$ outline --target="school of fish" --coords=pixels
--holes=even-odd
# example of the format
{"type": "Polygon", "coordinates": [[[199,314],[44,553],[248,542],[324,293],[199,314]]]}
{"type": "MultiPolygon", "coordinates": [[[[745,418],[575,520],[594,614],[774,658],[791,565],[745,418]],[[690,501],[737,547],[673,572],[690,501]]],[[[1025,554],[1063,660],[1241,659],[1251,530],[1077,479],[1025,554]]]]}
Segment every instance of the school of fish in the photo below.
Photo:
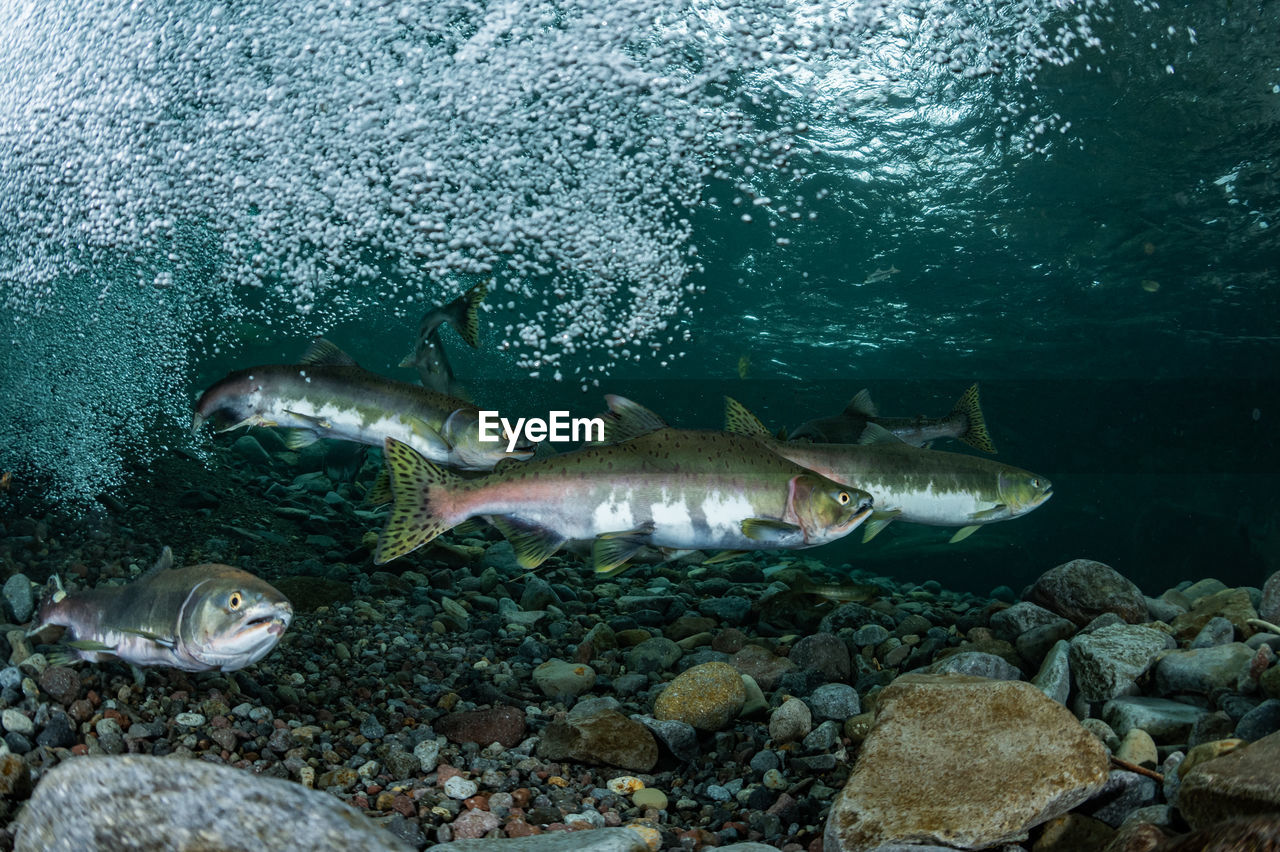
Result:
{"type": "MultiPolygon", "coordinates": [[[[951,541],[960,542],[983,525],[1025,516],[1053,496],[1049,479],[984,457],[931,449],[938,440],[955,439],[986,453],[995,452],[974,384],[943,417],[882,417],[865,388],[836,416],[814,419],[778,438],[739,402],[726,397],[724,430],[690,430],[673,427],[657,414],[624,397],[607,394],[602,436],[564,453],[537,453],[533,444],[503,431],[498,441],[483,432],[480,407],[463,398],[444,348],[441,328],[451,325],[472,348],[479,344],[478,310],[488,289],[483,283],[421,317],[413,351],[399,366],[418,368],[421,388],[367,371],[329,341],[317,337],[297,364],[265,364],[234,371],[202,392],[193,409],[192,432],[211,422],[221,432],[252,426],[285,429],[285,445],[296,450],[323,438],[382,448],[384,469],[365,497],[370,504],[391,503],[372,561],[379,565],[405,556],[460,524],[489,523],[510,541],[520,565],[533,569],[562,548],[584,554],[595,572],[605,576],[625,569],[632,560],[662,560],[703,550],[708,564],[744,551],[813,548],[841,539],[860,527],[867,542],[893,522],[958,528],[951,541]]],[[[130,584],[46,595],[31,632],[64,628],[61,660],[159,665],[194,671],[239,669],[260,660],[275,646],[293,618],[290,603],[266,582],[231,566],[207,564],[175,569],[168,547],[154,569],[130,584]]],[[[792,593],[831,599],[874,594],[874,589],[797,584],[792,593]]]]}

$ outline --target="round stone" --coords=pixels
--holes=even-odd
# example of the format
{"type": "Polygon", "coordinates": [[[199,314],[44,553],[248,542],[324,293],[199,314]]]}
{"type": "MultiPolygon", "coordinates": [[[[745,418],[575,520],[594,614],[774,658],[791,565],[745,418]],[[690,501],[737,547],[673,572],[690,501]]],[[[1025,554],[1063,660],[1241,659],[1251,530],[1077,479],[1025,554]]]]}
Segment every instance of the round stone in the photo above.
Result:
{"type": "Polygon", "coordinates": [[[668,804],[668,799],[665,793],[658,789],[650,787],[646,787],[636,791],[632,796],[633,805],[640,808],[653,808],[658,810],[662,810],[666,808],[668,804]]]}
{"type": "Polygon", "coordinates": [[[726,663],[708,662],[693,667],[678,675],[656,699],[653,714],[657,719],[683,721],[701,730],[714,731],[727,726],[738,714],[746,699],[746,690],[738,671],[726,663]]]}

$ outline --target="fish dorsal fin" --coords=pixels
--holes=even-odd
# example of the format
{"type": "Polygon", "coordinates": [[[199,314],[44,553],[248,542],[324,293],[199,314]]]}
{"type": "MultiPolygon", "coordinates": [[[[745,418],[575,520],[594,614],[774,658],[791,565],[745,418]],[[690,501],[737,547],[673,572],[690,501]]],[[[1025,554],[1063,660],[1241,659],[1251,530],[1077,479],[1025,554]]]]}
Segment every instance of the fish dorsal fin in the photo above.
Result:
{"type": "Polygon", "coordinates": [[[311,343],[299,361],[300,364],[335,366],[358,366],[357,362],[336,345],[322,337],[317,337],[311,343]]]}
{"type": "Polygon", "coordinates": [[[774,437],[759,419],[736,400],[725,396],[725,431],[736,434],[754,438],[768,440],[774,437]]]}
{"type": "Polygon", "coordinates": [[[172,569],[174,565],[174,556],[170,546],[164,546],[160,555],[155,564],[145,572],[143,576],[149,576],[159,574],[165,571],[172,569]]]}
{"type": "Polygon", "coordinates": [[[868,423],[861,434],[857,444],[864,445],[889,444],[905,445],[905,442],[888,430],[876,423],[868,423]]]}
{"type": "Polygon", "coordinates": [[[609,408],[609,414],[605,420],[605,443],[618,443],[665,428],[669,428],[667,423],[652,411],[629,399],[618,395],[608,394],[605,398],[609,408]]]}
{"type": "Polygon", "coordinates": [[[488,283],[482,282],[469,289],[466,294],[466,305],[462,322],[456,328],[460,335],[468,345],[474,348],[478,348],[479,332],[479,324],[478,307],[483,301],[488,291],[488,283]]]}
{"type": "Polygon", "coordinates": [[[874,417],[878,416],[876,406],[872,400],[868,389],[864,388],[857,393],[850,401],[844,409],[844,414],[853,416],[874,417]]]}

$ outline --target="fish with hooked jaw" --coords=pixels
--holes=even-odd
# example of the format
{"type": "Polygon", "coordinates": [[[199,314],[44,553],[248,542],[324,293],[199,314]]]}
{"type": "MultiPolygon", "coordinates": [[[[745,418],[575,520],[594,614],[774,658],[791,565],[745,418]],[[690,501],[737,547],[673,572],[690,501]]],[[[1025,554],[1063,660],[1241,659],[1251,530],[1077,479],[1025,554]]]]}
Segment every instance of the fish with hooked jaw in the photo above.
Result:
{"type": "Polygon", "coordinates": [[[505,458],[526,459],[533,455],[533,447],[521,446],[508,453],[506,440],[498,442],[482,441],[479,428],[480,410],[465,400],[381,376],[365,369],[331,343],[319,337],[298,364],[261,365],[231,373],[204,392],[195,406],[191,431],[197,432],[206,420],[215,419],[221,432],[244,426],[281,427],[290,430],[285,443],[293,450],[325,437],[381,447],[387,436],[407,444],[430,460],[463,470],[488,470],[505,458]]]}
{"type": "Polygon", "coordinates": [[[385,451],[395,503],[380,538],[374,560],[378,565],[407,554],[470,518],[485,517],[510,540],[522,567],[534,568],[570,540],[591,540],[594,569],[599,573],[615,573],[643,548],[741,550],[805,548],[832,541],[849,533],[871,514],[871,499],[864,491],[839,485],[777,456],[752,439],[720,432],[672,429],[645,408],[620,397],[610,396],[605,444],[589,446],[571,453],[502,466],[486,476],[465,480],[438,467],[401,442],[389,437],[385,451]]]}
{"type": "Polygon", "coordinates": [[[928,525],[961,527],[950,541],[959,542],[983,525],[1026,515],[1052,497],[1052,485],[1047,478],[992,460],[971,455],[930,450],[907,444],[876,423],[866,425],[859,444],[814,443],[805,441],[780,441],[771,435],[761,421],[738,402],[726,396],[726,431],[755,438],[781,457],[847,486],[862,488],[875,498],[875,512],[864,528],[863,541],[868,541],[894,520],[928,525]]]}
{"type": "Polygon", "coordinates": [[[954,438],[985,452],[994,454],[996,450],[986,426],[979,400],[978,386],[976,382],[966,390],[944,418],[880,416],[867,389],[860,390],[839,415],[811,420],[798,427],[787,437],[791,440],[808,440],[821,443],[837,443],[854,444],[858,442],[869,424],[875,423],[905,442],[917,446],[925,446],[938,439],[954,438]]]}
{"type": "Polygon", "coordinates": [[[167,546],[152,570],[130,583],[67,593],[60,588],[44,601],[28,635],[52,626],[62,626],[70,636],[50,658],[64,664],[82,660],[96,663],[115,659],[138,666],[165,666],[190,671],[235,671],[259,661],[273,649],[292,621],[293,609],[286,597],[263,580],[240,569],[220,564],[201,564],[173,570],[173,553],[167,546]]]}

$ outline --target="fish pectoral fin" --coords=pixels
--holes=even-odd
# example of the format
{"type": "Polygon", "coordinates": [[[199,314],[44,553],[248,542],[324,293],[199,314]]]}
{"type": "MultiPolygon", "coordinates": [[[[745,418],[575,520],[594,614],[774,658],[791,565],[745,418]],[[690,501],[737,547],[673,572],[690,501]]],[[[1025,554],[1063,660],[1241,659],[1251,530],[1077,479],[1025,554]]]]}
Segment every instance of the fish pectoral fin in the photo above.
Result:
{"type": "Polygon", "coordinates": [[[745,554],[747,551],[739,550],[724,550],[704,560],[701,564],[706,565],[726,562],[738,556],[745,554]]]}
{"type": "Polygon", "coordinates": [[[864,388],[855,395],[846,406],[843,412],[846,415],[865,417],[874,417],[878,416],[876,407],[869,394],[869,390],[864,388]]]}
{"type": "Polygon", "coordinates": [[[861,445],[890,444],[904,444],[903,440],[887,429],[875,423],[868,423],[862,432],[857,443],[861,445]]]}
{"type": "Polygon", "coordinates": [[[340,366],[358,366],[357,362],[341,349],[330,341],[322,337],[317,337],[311,343],[298,362],[302,364],[340,366]]]}
{"type": "Polygon", "coordinates": [[[415,358],[416,352],[412,351],[402,359],[396,366],[400,368],[407,368],[415,366],[415,358]]]}
{"type": "Polygon", "coordinates": [[[483,533],[486,526],[485,520],[480,517],[475,517],[467,520],[453,528],[452,533],[457,536],[472,536],[483,533]]]}
{"type": "Polygon", "coordinates": [[[176,640],[172,637],[168,637],[162,636],[153,632],[139,629],[122,628],[120,632],[139,636],[153,642],[158,645],[170,649],[176,648],[176,640]]]}
{"type": "Polygon", "coordinates": [[[637,529],[626,531],[604,533],[595,538],[592,548],[593,571],[598,575],[613,576],[625,568],[625,564],[643,547],[647,545],[655,527],[651,521],[637,529]]]}
{"type": "Polygon", "coordinates": [[[863,543],[869,542],[894,520],[901,516],[902,511],[895,509],[882,512],[873,512],[869,520],[866,522],[862,539],[863,543]]]}
{"type": "Polygon", "coordinates": [[[740,524],[743,534],[754,541],[767,542],[776,542],[781,541],[802,530],[799,526],[776,520],[761,518],[746,518],[740,524]]]}
{"type": "Polygon", "coordinates": [[[738,401],[726,396],[725,401],[725,431],[731,433],[759,439],[770,440],[773,436],[759,419],[738,401]]]}
{"type": "MultiPolygon", "coordinates": [[[[312,415],[305,414],[295,411],[286,409],[286,412],[291,416],[306,422],[314,428],[320,428],[326,430],[332,430],[332,423],[326,419],[312,415]]],[[[298,430],[289,430],[292,431],[300,431],[298,430]]]]}
{"type": "MultiPolygon", "coordinates": [[[[296,451],[315,443],[319,439],[313,432],[307,429],[287,429],[283,440],[286,447],[290,450],[296,451]]],[[[328,428],[327,423],[323,428],[328,428]]]]}
{"type": "Polygon", "coordinates": [[[50,651],[46,655],[46,660],[51,666],[68,667],[85,661],[82,657],[70,650],[64,648],[50,651]]]}
{"type": "Polygon", "coordinates": [[[566,539],[552,530],[507,516],[493,516],[491,522],[511,544],[521,567],[528,569],[535,568],[557,551],[566,539]]]}
{"type": "Polygon", "coordinates": [[[214,431],[221,433],[231,431],[243,427],[261,426],[266,427],[272,427],[276,425],[275,421],[271,421],[259,414],[253,414],[243,420],[236,423],[218,428],[214,431]]]}
{"type": "Polygon", "coordinates": [[[986,521],[993,520],[1001,516],[1008,511],[1008,507],[1004,504],[997,504],[989,508],[976,512],[970,514],[970,519],[977,521],[986,521]]]}
{"type": "Polygon", "coordinates": [[[960,529],[950,538],[949,543],[957,543],[967,538],[980,528],[981,525],[969,525],[960,529]]]}

